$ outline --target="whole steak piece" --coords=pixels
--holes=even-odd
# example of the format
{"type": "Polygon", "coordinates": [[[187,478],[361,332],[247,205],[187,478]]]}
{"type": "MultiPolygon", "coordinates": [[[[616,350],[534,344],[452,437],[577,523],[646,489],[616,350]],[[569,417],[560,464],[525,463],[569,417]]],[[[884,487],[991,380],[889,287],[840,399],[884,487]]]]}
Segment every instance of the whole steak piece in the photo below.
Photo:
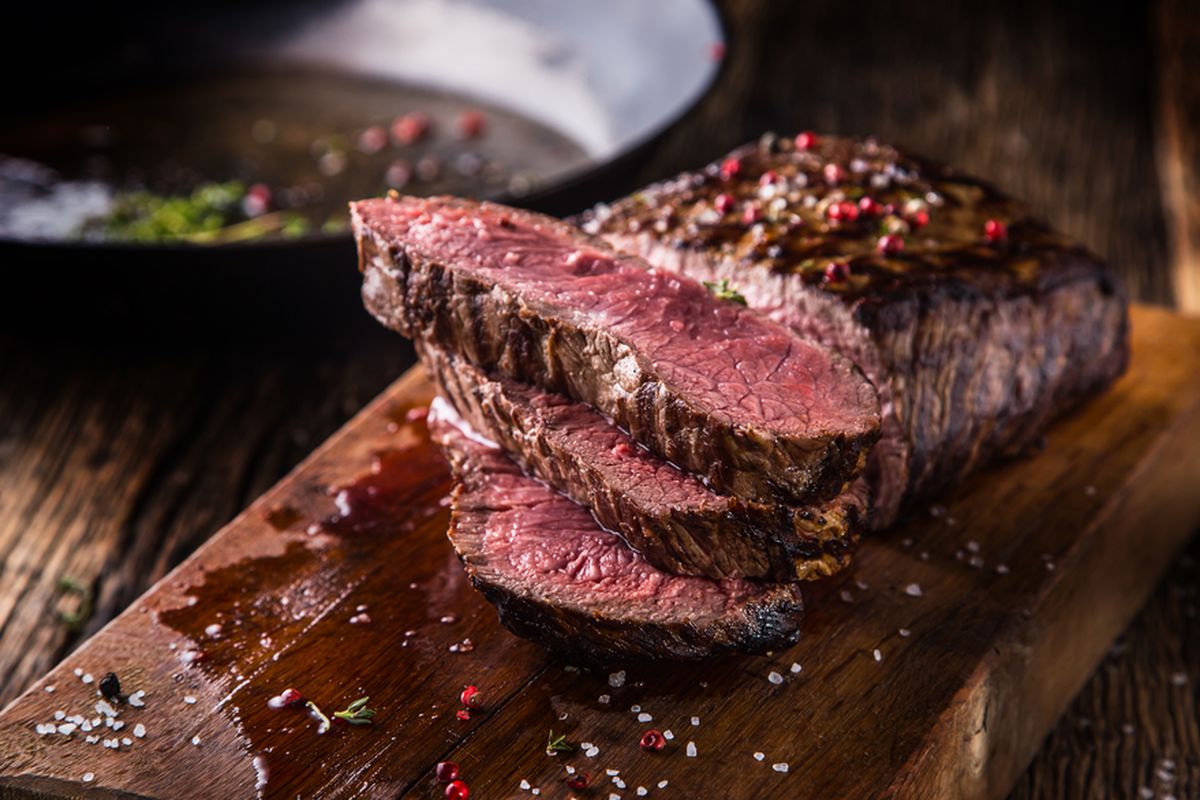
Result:
{"type": "Polygon", "coordinates": [[[802,134],[794,139],[766,136],[702,170],[684,174],[582,215],[575,223],[656,267],[704,281],[725,281],[755,309],[846,355],[861,367],[878,389],[883,413],[882,436],[866,472],[872,499],[872,528],[892,523],[904,503],[940,491],[998,456],[1019,452],[1037,439],[1051,418],[1107,386],[1124,370],[1128,357],[1127,298],[1099,258],[1032,216],[1025,207],[981,181],[874,141],[802,134]]]}
{"type": "Polygon", "coordinates": [[[659,456],[703,477],[717,490],[754,502],[819,502],[837,496],[860,471],[879,433],[879,403],[873,386],[852,362],[729,299],[720,299],[695,280],[651,268],[560,221],[501,206],[449,198],[406,198],[366,200],[351,205],[359,248],[365,305],[381,322],[407,336],[433,341],[476,365],[594,406],[659,456]]]}
{"type": "Polygon", "coordinates": [[[634,659],[692,659],[727,652],[759,652],[784,647],[796,640],[803,607],[799,585],[675,576],[652,567],[616,535],[601,528],[586,509],[524,473],[503,452],[473,432],[440,399],[430,408],[430,432],[446,453],[458,482],[453,493],[449,537],[475,587],[497,607],[503,625],[574,663],[605,664],[634,659]]]}
{"type": "Polygon", "coordinates": [[[853,497],[843,496],[819,507],[796,508],[739,501],[709,489],[701,481],[649,452],[587,405],[502,377],[493,378],[480,369],[430,343],[418,343],[418,351],[441,394],[475,431],[499,444],[523,469],[591,510],[599,524],[620,534],[650,564],[671,574],[780,580],[814,579],[832,574],[848,564],[857,536],[858,505],[853,497]]]}

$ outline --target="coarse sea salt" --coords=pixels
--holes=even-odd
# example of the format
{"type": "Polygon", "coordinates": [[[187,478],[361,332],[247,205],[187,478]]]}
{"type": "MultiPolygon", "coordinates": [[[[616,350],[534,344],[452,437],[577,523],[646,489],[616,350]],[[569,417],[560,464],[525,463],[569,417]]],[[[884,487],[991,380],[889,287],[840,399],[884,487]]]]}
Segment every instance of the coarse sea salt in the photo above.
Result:
{"type": "Polygon", "coordinates": [[[666,740],[673,740],[674,736],[673,731],[669,729],[663,730],[663,738],[666,740]]]}
{"type": "Polygon", "coordinates": [[[611,696],[607,694],[603,694],[598,697],[598,702],[601,704],[607,704],[611,701],[611,696]]]}
{"type": "Polygon", "coordinates": [[[905,588],[905,593],[910,596],[915,597],[922,597],[923,592],[919,584],[915,583],[910,583],[905,588]]]}
{"type": "Polygon", "coordinates": [[[611,673],[608,677],[608,682],[611,687],[616,688],[623,686],[626,680],[626,671],[622,670],[617,672],[611,673]]]}
{"type": "Polygon", "coordinates": [[[94,773],[90,772],[86,772],[82,777],[82,781],[86,783],[90,783],[90,782],[94,781],[95,777],[94,773]]]}
{"type": "Polygon", "coordinates": [[[201,740],[199,736],[192,736],[191,742],[194,746],[198,746],[201,744],[201,740]]]}
{"type": "Polygon", "coordinates": [[[700,726],[700,718],[697,716],[693,716],[690,721],[692,726],[700,726]]]}
{"type": "Polygon", "coordinates": [[[666,788],[669,784],[668,780],[665,779],[658,782],[657,787],[661,789],[666,788]]]}
{"type": "Polygon", "coordinates": [[[197,703],[197,698],[190,695],[186,695],[183,699],[184,703],[189,705],[197,703]]]}
{"type": "Polygon", "coordinates": [[[755,752],[752,757],[757,761],[763,761],[765,758],[765,754],[762,752],[755,752]]]}
{"type": "Polygon", "coordinates": [[[531,787],[531,785],[527,779],[522,779],[519,784],[519,788],[527,792],[531,787]]]}
{"type": "Polygon", "coordinates": [[[639,722],[645,723],[654,720],[651,714],[644,712],[638,714],[637,718],[639,722]]]}
{"type": "Polygon", "coordinates": [[[802,666],[797,662],[793,662],[790,667],[790,672],[794,674],[799,674],[802,670],[802,666]]]}
{"type": "Polygon", "coordinates": [[[697,747],[693,741],[689,741],[686,746],[686,753],[687,757],[693,758],[697,756],[697,747]]]}
{"type": "Polygon", "coordinates": [[[137,723],[133,729],[133,733],[134,737],[139,738],[144,738],[146,734],[146,730],[145,726],[141,723],[137,723]]]}
{"type": "Polygon", "coordinates": [[[779,672],[775,671],[771,671],[768,676],[769,682],[775,685],[779,685],[784,682],[784,678],[779,672]]]}
{"type": "Polygon", "coordinates": [[[876,648],[873,652],[873,657],[876,662],[882,662],[882,654],[880,649],[876,648]]]}
{"type": "Polygon", "coordinates": [[[777,772],[783,773],[787,773],[789,769],[789,766],[787,762],[780,762],[772,764],[772,769],[777,772]]]}

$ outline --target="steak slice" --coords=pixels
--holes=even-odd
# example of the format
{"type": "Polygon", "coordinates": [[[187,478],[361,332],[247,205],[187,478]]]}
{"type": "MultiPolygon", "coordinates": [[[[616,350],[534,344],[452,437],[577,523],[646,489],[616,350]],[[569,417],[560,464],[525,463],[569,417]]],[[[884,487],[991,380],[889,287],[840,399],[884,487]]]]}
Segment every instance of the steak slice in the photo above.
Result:
{"type": "Polygon", "coordinates": [[[852,497],[839,497],[826,506],[802,509],[740,501],[716,493],[695,478],[649,452],[587,405],[505,378],[496,378],[433,345],[418,342],[418,351],[440,392],[473,429],[497,443],[529,473],[591,510],[600,525],[617,533],[652,565],[672,574],[727,578],[812,579],[831,575],[848,563],[857,534],[858,505],[852,497]]]}
{"type": "Polygon", "coordinates": [[[874,528],[893,522],[903,503],[940,491],[998,456],[1016,453],[1036,441],[1049,421],[1090,394],[1105,388],[1124,370],[1128,357],[1127,298],[1099,258],[1031,216],[1025,207],[985,183],[873,141],[823,137],[803,150],[787,139],[769,135],[698,172],[684,174],[609,205],[600,205],[577,220],[582,228],[655,265],[702,281],[728,280],[754,308],[853,359],[878,388],[883,416],[882,438],[867,469],[874,528]]]}
{"type": "Polygon", "coordinates": [[[497,608],[504,626],[576,663],[605,664],[631,659],[698,658],[725,652],[758,652],[787,646],[796,640],[803,603],[799,584],[770,584],[734,579],[718,580],[670,575],[651,566],[616,535],[601,528],[586,509],[524,473],[503,452],[472,432],[440,398],[432,407],[429,419],[431,435],[444,448],[458,481],[453,494],[449,536],[474,586],[497,608]]]}
{"type": "Polygon", "coordinates": [[[450,198],[365,200],[351,205],[367,307],[382,323],[412,338],[425,338],[495,372],[591,404],[657,454],[705,478],[715,488],[738,497],[762,502],[826,500],[838,495],[861,470],[879,427],[879,405],[873,387],[851,362],[736,303],[719,299],[696,282],[652,269],[555,219],[500,206],[450,198]]]}

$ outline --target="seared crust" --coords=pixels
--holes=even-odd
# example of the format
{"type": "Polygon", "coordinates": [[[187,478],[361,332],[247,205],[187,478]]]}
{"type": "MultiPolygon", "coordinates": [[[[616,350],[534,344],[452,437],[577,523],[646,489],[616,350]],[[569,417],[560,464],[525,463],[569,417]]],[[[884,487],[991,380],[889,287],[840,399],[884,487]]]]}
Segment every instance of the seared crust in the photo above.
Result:
{"type": "Polygon", "coordinates": [[[418,340],[417,351],[440,393],[473,428],[498,444],[527,471],[591,510],[600,524],[618,533],[651,564],[671,574],[779,580],[806,580],[829,576],[847,565],[856,542],[859,502],[847,494],[821,507],[796,508],[739,501],[713,492],[696,479],[638,447],[633,439],[584,405],[501,378],[494,378],[433,344],[418,340]]]}
{"type": "Polygon", "coordinates": [[[701,280],[728,279],[754,308],[852,357],[877,386],[883,407],[883,437],[867,469],[872,492],[872,527],[891,523],[904,503],[941,491],[998,456],[1018,452],[1035,442],[1051,419],[1114,381],[1128,364],[1128,300],[1109,269],[1093,254],[1031,215],[1026,207],[982,181],[871,140],[820,137],[805,151],[788,139],[767,136],[700,171],[687,173],[585,214],[577,223],[655,265],[701,280]]]}
{"type": "MultiPolygon", "coordinates": [[[[476,364],[596,407],[660,456],[687,469],[732,496],[760,502],[822,502],[839,495],[865,465],[867,454],[879,435],[878,400],[871,385],[851,362],[731,303],[717,300],[702,288],[671,276],[644,278],[645,265],[614,253],[608,246],[559,221],[526,212],[449,198],[362,201],[352,206],[366,306],[382,323],[412,338],[427,338],[476,364]],[[744,359],[736,352],[712,353],[720,359],[702,376],[724,391],[738,392],[743,370],[795,369],[794,358],[810,359],[820,374],[802,371],[811,396],[794,393],[772,400],[748,385],[736,401],[717,408],[678,391],[663,375],[664,365],[576,307],[515,292],[467,259],[445,264],[407,236],[405,225],[432,207],[442,223],[466,226],[479,221],[485,230],[536,240],[529,248],[536,256],[542,246],[579,248],[584,274],[615,277],[605,285],[615,295],[630,281],[650,281],[644,289],[682,317],[640,319],[628,308],[622,319],[650,335],[672,340],[684,357],[698,358],[700,353],[684,346],[691,336],[718,339],[717,331],[753,329],[757,335],[736,342],[753,354],[744,359]],[[805,429],[785,435],[758,421],[764,409],[788,426],[805,429]],[[827,410],[810,414],[802,407],[807,398],[827,410]],[[790,403],[799,413],[780,413],[790,403]],[[837,423],[823,416],[836,413],[837,423]]],[[[765,378],[757,386],[778,393],[782,377],[773,388],[765,378]]],[[[704,365],[687,366],[689,376],[705,373],[704,365]]],[[[573,290],[568,280],[559,282],[564,292],[573,290]]]]}

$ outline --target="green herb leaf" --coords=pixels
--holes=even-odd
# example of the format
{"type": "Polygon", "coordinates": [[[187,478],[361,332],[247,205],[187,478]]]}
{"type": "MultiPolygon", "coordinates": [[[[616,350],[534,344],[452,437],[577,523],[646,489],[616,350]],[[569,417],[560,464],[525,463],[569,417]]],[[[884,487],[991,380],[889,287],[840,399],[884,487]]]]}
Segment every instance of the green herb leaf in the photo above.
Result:
{"type": "Polygon", "coordinates": [[[744,296],[739,293],[736,289],[730,285],[728,279],[723,279],[718,283],[705,281],[703,285],[719,299],[731,301],[741,305],[746,306],[747,302],[744,296]]]}
{"type": "Polygon", "coordinates": [[[69,632],[76,633],[81,631],[93,614],[94,608],[94,595],[90,585],[86,585],[72,577],[64,575],[59,578],[58,587],[61,591],[76,595],[79,599],[75,610],[59,610],[59,618],[66,626],[69,632]]]}
{"type": "Polygon", "coordinates": [[[546,752],[549,756],[558,753],[570,753],[575,751],[574,746],[567,742],[565,735],[556,736],[550,729],[546,748],[546,752]]]}
{"type": "Polygon", "coordinates": [[[376,710],[366,707],[370,697],[363,697],[350,703],[346,709],[334,713],[335,717],[354,725],[367,725],[372,724],[372,721],[376,714],[376,710]]]}

